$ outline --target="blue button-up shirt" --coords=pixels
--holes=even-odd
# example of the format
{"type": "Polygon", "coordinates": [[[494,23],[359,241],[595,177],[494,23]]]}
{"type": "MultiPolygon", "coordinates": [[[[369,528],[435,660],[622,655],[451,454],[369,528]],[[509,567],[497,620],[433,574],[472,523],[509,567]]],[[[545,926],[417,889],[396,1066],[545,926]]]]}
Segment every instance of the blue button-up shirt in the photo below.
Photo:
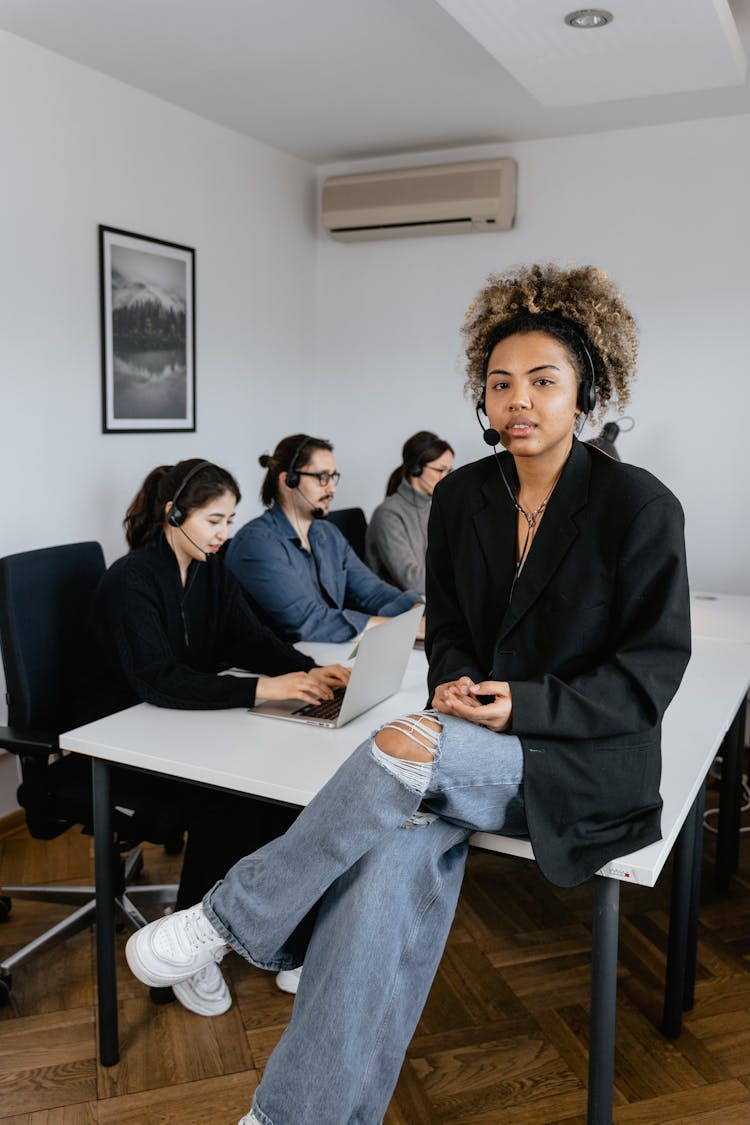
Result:
{"type": "Polygon", "coordinates": [[[313,520],[308,533],[311,552],[302,547],[299,536],[279,505],[275,504],[261,516],[244,525],[231,540],[226,557],[226,565],[288,640],[343,642],[361,632],[372,614],[391,617],[406,611],[422,598],[414,591],[403,592],[378,578],[358,557],[339,529],[323,520],[313,520]]]}

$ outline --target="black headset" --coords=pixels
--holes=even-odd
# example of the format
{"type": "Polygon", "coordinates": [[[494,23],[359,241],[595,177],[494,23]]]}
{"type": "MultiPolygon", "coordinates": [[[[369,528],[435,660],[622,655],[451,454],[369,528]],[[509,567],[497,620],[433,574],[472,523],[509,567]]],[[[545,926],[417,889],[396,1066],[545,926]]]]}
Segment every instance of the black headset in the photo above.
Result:
{"type": "Polygon", "coordinates": [[[425,457],[427,449],[420,454],[416,463],[411,466],[405,468],[406,475],[410,477],[420,477],[423,473],[425,461],[425,457]]]}
{"type": "Polygon", "coordinates": [[[597,398],[595,381],[596,375],[593,361],[590,351],[582,337],[579,337],[579,344],[586,358],[588,369],[581,377],[578,390],[577,405],[584,415],[590,414],[595,409],[597,398]]]}
{"type": "Polygon", "coordinates": [[[410,466],[404,464],[403,469],[405,476],[412,477],[420,477],[423,473],[428,453],[433,446],[441,441],[438,435],[430,433],[430,438],[424,448],[419,454],[415,462],[410,466]]]}
{"type": "Polygon", "coordinates": [[[171,506],[166,517],[167,523],[171,526],[179,528],[186,519],[188,512],[179,506],[177,502],[179,497],[191,480],[203,469],[212,465],[212,463],[207,461],[201,461],[185,475],[173,496],[171,506]]]}
{"type": "Polygon", "coordinates": [[[312,439],[307,434],[296,449],[292,457],[287,470],[287,476],[286,483],[288,487],[292,489],[297,488],[300,482],[300,473],[295,468],[297,462],[302,452],[312,439]]]}

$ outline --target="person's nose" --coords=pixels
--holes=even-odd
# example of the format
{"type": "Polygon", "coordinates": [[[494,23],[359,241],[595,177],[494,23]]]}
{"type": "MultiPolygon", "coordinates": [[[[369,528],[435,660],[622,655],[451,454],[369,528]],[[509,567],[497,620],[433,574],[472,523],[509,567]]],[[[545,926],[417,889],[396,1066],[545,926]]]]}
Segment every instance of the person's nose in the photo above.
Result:
{"type": "Polygon", "coordinates": [[[531,405],[531,398],[529,390],[525,387],[521,387],[514,391],[510,404],[511,411],[519,411],[529,409],[531,405]]]}

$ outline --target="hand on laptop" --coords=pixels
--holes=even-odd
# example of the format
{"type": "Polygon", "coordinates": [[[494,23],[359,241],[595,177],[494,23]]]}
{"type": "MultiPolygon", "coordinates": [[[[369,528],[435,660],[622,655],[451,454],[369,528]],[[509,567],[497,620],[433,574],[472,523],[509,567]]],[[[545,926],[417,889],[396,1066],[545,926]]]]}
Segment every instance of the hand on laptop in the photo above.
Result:
{"type": "MultiPolygon", "coordinates": [[[[351,669],[341,664],[331,664],[326,666],[312,668],[307,675],[308,679],[312,679],[315,684],[327,689],[347,687],[351,673],[351,669]]],[[[332,693],[329,689],[325,698],[331,698],[332,693]]]]}
{"type": "Polygon", "coordinates": [[[351,671],[342,665],[334,664],[323,667],[316,667],[307,672],[296,672],[274,677],[263,677],[258,679],[256,690],[256,701],[298,699],[316,703],[333,697],[333,688],[346,686],[351,671]]]}

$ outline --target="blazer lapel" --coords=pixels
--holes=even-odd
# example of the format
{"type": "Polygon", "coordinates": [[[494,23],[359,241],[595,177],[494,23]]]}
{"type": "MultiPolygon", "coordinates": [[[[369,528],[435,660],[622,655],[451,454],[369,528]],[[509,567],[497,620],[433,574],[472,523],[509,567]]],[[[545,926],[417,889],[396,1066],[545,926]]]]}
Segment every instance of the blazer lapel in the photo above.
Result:
{"type": "Polygon", "coordinates": [[[572,451],[542,519],[525,564],[514,589],[512,599],[501,621],[497,637],[498,645],[534,604],[547,585],[578,535],[578,529],[573,516],[587,503],[590,471],[588,456],[581,443],[574,439],[572,451]]]}
{"type": "MultiPolygon", "coordinates": [[[[487,472],[480,490],[484,505],[472,517],[486,567],[486,581],[477,580],[471,602],[477,605],[481,616],[481,626],[491,651],[497,636],[498,629],[505,613],[514,573],[515,541],[515,509],[498,472],[494,459],[487,461],[487,472]]],[[[512,458],[506,453],[500,455],[505,476],[512,487],[515,483],[515,471],[512,458]]]]}

